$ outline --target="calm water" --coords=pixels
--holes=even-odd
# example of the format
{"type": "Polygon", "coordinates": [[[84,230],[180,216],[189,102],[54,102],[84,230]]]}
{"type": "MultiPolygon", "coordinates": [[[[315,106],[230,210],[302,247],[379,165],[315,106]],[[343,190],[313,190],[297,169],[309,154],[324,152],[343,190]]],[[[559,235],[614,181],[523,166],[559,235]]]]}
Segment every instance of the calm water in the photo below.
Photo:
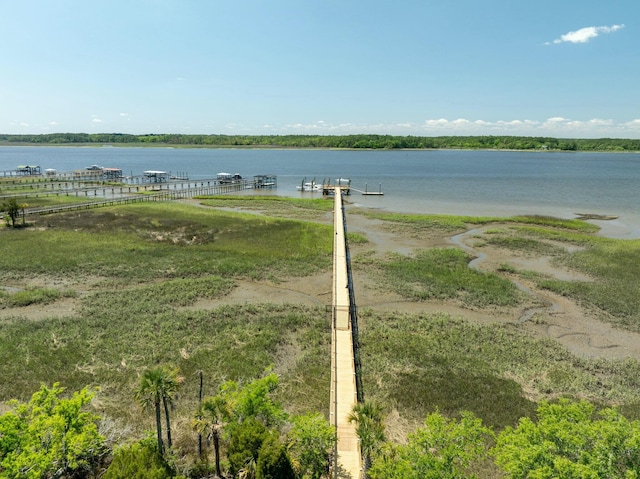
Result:
{"type": "Polygon", "coordinates": [[[569,218],[578,213],[590,213],[618,215],[617,221],[598,222],[605,235],[624,238],[640,237],[640,154],[462,151],[380,151],[180,149],[158,148],[0,147],[0,171],[13,170],[19,165],[37,165],[62,171],[82,169],[93,164],[121,168],[125,175],[140,175],[145,170],[162,170],[174,173],[186,171],[191,179],[208,179],[223,171],[250,177],[257,174],[275,174],[278,178],[278,195],[311,197],[314,193],[299,193],[295,187],[305,178],[320,181],[324,178],[350,177],[354,188],[373,191],[383,190],[385,196],[379,197],[353,194],[350,201],[360,205],[398,212],[485,215],[541,214],[569,218]]]}

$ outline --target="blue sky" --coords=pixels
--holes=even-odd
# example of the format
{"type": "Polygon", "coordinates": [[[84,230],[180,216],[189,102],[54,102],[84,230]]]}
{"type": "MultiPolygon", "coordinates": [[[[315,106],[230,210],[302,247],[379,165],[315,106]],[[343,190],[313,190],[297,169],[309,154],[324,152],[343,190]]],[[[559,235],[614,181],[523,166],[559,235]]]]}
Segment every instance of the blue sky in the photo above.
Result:
{"type": "Polygon", "coordinates": [[[366,133],[427,136],[450,135],[503,135],[640,138],[640,1],[634,0],[318,0],[0,0],[0,133],[98,132],[214,134],[343,134],[366,133]]]}

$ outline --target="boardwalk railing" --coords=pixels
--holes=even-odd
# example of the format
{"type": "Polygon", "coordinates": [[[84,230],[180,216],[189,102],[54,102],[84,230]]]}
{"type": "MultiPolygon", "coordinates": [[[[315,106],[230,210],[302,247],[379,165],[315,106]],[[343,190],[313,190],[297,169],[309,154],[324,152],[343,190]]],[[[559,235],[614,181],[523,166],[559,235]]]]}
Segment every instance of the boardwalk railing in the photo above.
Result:
{"type": "Polygon", "coordinates": [[[95,197],[120,196],[145,192],[180,191],[199,190],[213,191],[209,194],[216,194],[253,188],[259,188],[263,186],[256,181],[244,180],[236,183],[226,184],[221,184],[213,180],[199,181],[158,183],[150,183],[138,185],[111,185],[98,183],[69,181],[70,182],[44,183],[35,183],[23,185],[0,185],[2,193],[0,199],[14,198],[18,199],[25,198],[55,196],[95,197]]]}
{"type": "Polygon", "coordinates": [[[354,363],[355,373],[357,403],[364,403],[364,390],[362,380],[362,367],[360,355],[359,335],[357,309],[352,272],[350,251],[346,233],[347,233],[347,228],[346,215],[344,211],[344,204],[342,205],[343,215],[343,226],[345,234],[344,238],[345,244],[345,257],[347,273],[347,285],[349,300],[349,319],[352,335],[352,343],[354,363]]]}
{"type": "Polygon", "coordinates": [[[222,194],[240,191],[253,187],[250,182],[242,182],[242,183],[223,185],[209,185],[181,190],[168,190],[153,194],[138,194],[130,196],[123,196],[106,200],[99,200],[95,201],[45,207],[40,207],[28,208],[24,210],[25,215],[44,215],[57,213],[67,211],[73,211],[118,205],[129,204],[153,201],[168,201],[182,199],[197,196],[205,196],[222,194]]]}

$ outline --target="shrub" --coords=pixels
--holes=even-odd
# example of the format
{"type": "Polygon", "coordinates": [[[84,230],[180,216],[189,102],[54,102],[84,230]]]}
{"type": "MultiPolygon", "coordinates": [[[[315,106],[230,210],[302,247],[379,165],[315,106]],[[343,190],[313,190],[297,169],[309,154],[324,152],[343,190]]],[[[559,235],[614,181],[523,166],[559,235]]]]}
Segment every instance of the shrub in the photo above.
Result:
{"type": "Polygon", "coordinates": [[[115,450],[113,459],[108,469],[102,479],[128,479],[132,478],[157,479],[171,478],[172,476],[170,469],[158,451],[157,445],[153,438],[147,438],[135,443],[124,445],[115,450]]]}
{"type": "Polygon", "coordinates": [[[257,464],[256,479],[296,479],[296,475],[287,452],[286,447],[282,444],[278,438],[277,433],[273,432],[268,435],[260,449],[257,464]]]}

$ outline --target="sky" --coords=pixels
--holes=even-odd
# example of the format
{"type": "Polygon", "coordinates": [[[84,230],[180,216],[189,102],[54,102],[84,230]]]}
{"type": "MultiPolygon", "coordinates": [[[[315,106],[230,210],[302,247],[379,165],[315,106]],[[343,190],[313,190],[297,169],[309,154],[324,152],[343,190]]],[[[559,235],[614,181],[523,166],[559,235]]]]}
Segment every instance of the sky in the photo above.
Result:
{"type": "Polygon", "coordinates": [[[32,134],[66,132],[151,134],[156,133],[251,135],[311,134],[316,135],[379,134],[426,136],[459,135],[507,135],[570,138],[640,138],[640,0],[209,0],[0,0],[0,134],[32,134]]]}

